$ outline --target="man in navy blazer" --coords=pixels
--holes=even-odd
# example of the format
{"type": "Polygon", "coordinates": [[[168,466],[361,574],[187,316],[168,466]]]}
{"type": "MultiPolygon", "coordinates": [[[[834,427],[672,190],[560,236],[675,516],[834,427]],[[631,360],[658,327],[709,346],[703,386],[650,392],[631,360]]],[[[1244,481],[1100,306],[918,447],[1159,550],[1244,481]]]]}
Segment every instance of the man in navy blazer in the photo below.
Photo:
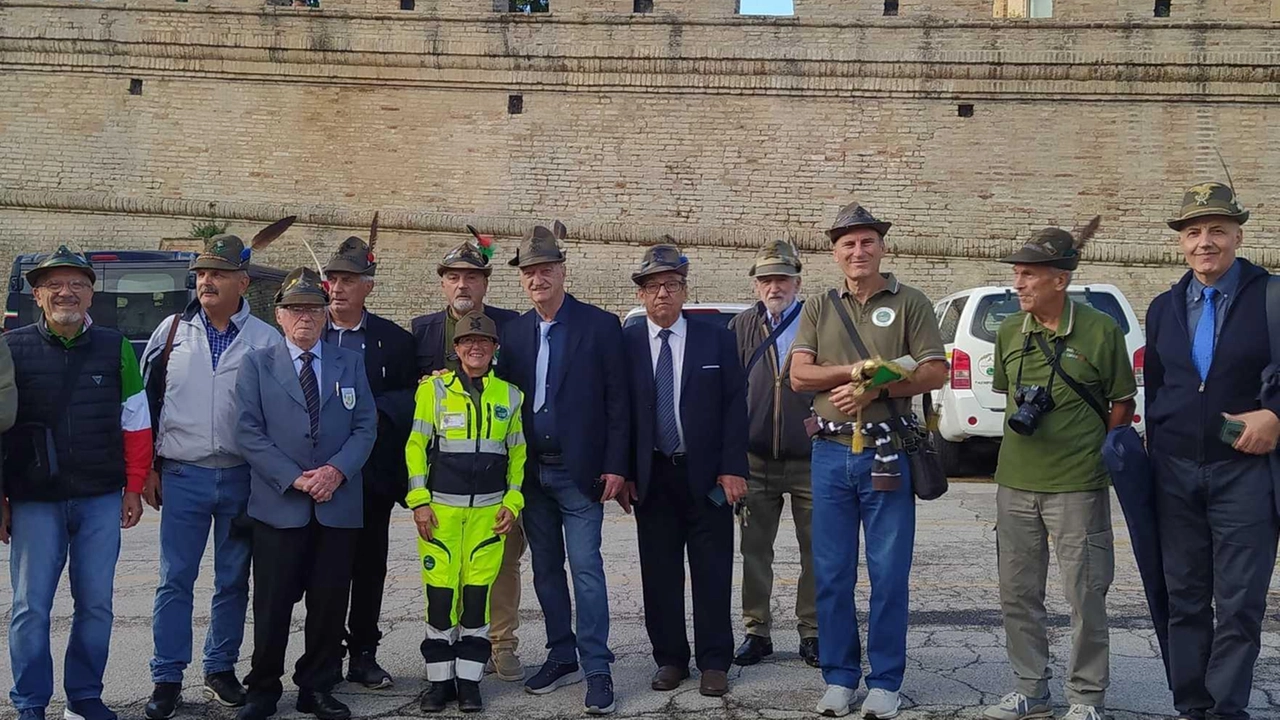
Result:
{"type": "Polygon", "coordinates": [[[396,504],[403,501],[409,489],[404,450],[412,424],[418,377],[413,336],[399,325],[366,310],[365,301],[374,288],[377,265],[373,249],[377,242],[376,219],[367,243],[355,235],[344,240],[323,269],[329,285],[330,304],[323,341],[354,352],[363,357],[366,375],[378,414],[378,431],[374,447],[363,469],[364,517],[354,556],[345,646],[349,657],[347,681],[375,689],[392,687],[392,676],[377,663],[376,654],[382,635],[379,624],[387,571],[390,516],[396,504]]]}
{"type": "Polygon", "coordinates": [[[674,245],[657,245],[647,250],[639,271],[632,276],[647,313],[647,322],[624,330],[633,412],[635,473],[620,499],[625,510],[635,500],[646,626],[658,667],[650,685],[656,690],[675,690],[689,674],[690,649],[685,628],[684,591],[684,556],[687,551],[693,589],[696,660],[701,673],[700,693],[717,697],[727,693],[727,673],[734,653],[730,603],[734,552],[733,505],[746,497],[748,471],[746,383],[732,332],[708,323],[691,322],[683,315],[688,261],[674,245]]]}
{"type": "Polygon", "coordinates": [[[529,450],[525,488],[524,528],[532,556],[535,590],[545,617],[549,654],[541,670],[525,682],[528,693],[547,694],[558,687],[587,678],[586,711],[594,715],[613,712],[614,697],[610,666],[614,658],[608,647],[609,611],[602,557],[600,552],[603,505],[621,492],[629,464],[630,406],[619,321],[615,315],[581,302],[566,293],[564,255],[558,241],[564,238],[565,227],[557,222],[553,231],[538,225],[524,238],[512,264],[520,268],[522,284],[535,308],[503,326],[497,374],[525,392],[524,423],[529,450]],[[564,567],[566,553],[572,574],[577,618],[577,635],[572,631],[570,598],[564,567]]]}
{"type": "Polygon", "coordinates": [[[363,522],[362,469],[373,447],[377,428],[377,413],[361,355],[320,341],[329,298],[316,271],[299,267],[286,277],[276,298],[276,318],[284,331],[285,343],[250,352],[238,374],[236,390],[240,409],[235,441],[252,469],[248,515],[253,519],[254,647],[251,671],[246,679],[248,698],[237,719],[264,720],[277,711],[293,605],[306,595],[305,651],[292,678],[299,689],[297,709],[325,720],[346,720],[351,711],[330,694],[341,658],[352,565],[358,534],[363,522]]]}
{"type": "MultiPolygon", "coordinates": [[[[476,233],[476,242],[466,241],[449,251],[437,267],[446,304],[445,309],[412,319],[412,331],[416,342],[418,371],[423,377],[445,369],[460,372],[459,359],[454,349],[454,331],[458,320],[467,313],[478,310],[491,319],[499,330],[520,314],[484,304],[492,268],[490,261],[492,238],[476,233]]],[[[519,609],[521,596],[521,560],[526,547],[522,516],[507,534],[499,576],[490,589],[490,637],[492,653],[487,672],[495,672],[500,680],[518,682],[524,680],[524,667],[516,653],[518,646],[519,609]]],[[[405,452],[401,443],[401,458],[405,452]]]]}

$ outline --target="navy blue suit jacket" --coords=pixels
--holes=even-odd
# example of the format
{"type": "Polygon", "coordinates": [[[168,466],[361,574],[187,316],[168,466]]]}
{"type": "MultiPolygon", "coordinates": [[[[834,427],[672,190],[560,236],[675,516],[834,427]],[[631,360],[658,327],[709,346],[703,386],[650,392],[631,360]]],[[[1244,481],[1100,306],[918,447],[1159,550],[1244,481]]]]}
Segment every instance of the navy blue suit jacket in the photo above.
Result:
{"type": "MultiPolygon", "coordinates": [[[[585,494],[592,497],[592,485],[603,473],[629,477],[630,456],[631,406],[628,384],[626,380],[621,326],[616,315],[566,295],[560,315],[566,328],[566,357],[557,362],[559,374],[551,383],[557,394],[548,401],[555,403],[562,452],[566,466],[585,494]]],[[[522,408],[525,431],[531,434],[540,320],[536,310],[531,310],[502,326],[497,374],[522,389],[527,399],[522,408]]],[[[531,449],[528,468],[531,473],[536,469],[537,455],[531,449]]]]}
{"type": "MultiPolygon", "coordinates": [[[[688,480],[694,497],[705,496],[713,490],[719,475],[748,476],[748,424],[745,374],[738,355],[735,336],[731,331],[708,323],[687,319],[688,329],[683,360],[679,411],[684,435],[688,480]]],[[[636,481],[640,503],[645,499],[652,472],[653,453],[656,446],[655,430],[656,410],[654,372],[646,322],[624,329],[629,378],[633,400],[634,444],[634,473],[628,479],[636,481]]]]}
{"type": "MultiPolygon", "coordinates": [[[[412,332],[416,345],[416,356],[419,375],[427,375],[445,368],[445,352],[444,348],[445,314],[448,310],[442,310],[414,318],[411,323],[412,332]]],[[[517,312],[491,306],[484,305],[484,314],[491,319],[499,330],[508,322],[520,316],[517,312]]]]}
{"type": "Polygon", "coordinates": [[[364,468],[365,490],[367,494],[378,494],[403,502],[408,490],[408,480],[404,450],[412,424],[415,396],[419,375],[414,359],[415,349],[414,338],[409,332],[394,322],[368,311],[366,318],[364,358],[366,374],[378,411],[378,433],[374,448],[364,468]]]}

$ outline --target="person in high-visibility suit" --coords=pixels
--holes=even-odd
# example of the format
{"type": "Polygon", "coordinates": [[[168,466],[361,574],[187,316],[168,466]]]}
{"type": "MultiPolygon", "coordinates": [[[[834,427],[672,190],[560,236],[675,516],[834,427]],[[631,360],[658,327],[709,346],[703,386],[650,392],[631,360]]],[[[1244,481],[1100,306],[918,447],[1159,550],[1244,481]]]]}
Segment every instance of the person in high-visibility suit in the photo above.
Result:
{"type": "Polygon", "coordinates": [[[460,370],[423,378],[416,392],[413,427],[405,450],[410,484],[406,503],[413,510],[426,595],[426,637],[421,646],[430,685],[420,700],[423,712],[441,712],[455,697],[463,713],[483,710],[479,687],[491,650],[489,635],[489,594],[501,566],[505,539],[525,504],[521,490],[527,453],[521,418],[522,393],[514,385],[497,378],[490,369],[498,339],[493,321],[481,312],[471,312],[459,319],[453,344],[460,360],[460,370]]]}

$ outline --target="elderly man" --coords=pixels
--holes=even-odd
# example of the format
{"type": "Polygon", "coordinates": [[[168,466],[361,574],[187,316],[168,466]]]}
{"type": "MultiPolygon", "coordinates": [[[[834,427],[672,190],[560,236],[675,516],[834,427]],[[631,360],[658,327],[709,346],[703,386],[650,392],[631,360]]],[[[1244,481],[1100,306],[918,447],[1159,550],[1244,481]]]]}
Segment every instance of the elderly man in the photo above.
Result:
{"type": "Polygon", "coordinates": [[[462,372],[449,371],[423,382],[417,390],[413,428],[404,452],[411,474],[406,502],[413,510],[426,595],[427,629],[421,648],[431,686],[422,696],[420,707],[425,712],[441,712],[455,696],[463,713],[483,710],[479,685],[492,647],[488,637],[490,590],[503,561],[505,537],[515,526],[524,503],[522,491],[526,454],[521,412],[523,396],[515,386],[496,377],[490,368],[499,340],[494,322],[481,312],[473,311],[460,318],[454,339],[462,372]],[[484,418],[484,422],[465,422],[465,418],[484,418]]]}
{"type": "Polygon", "coordinates": [[[377,440],[362,473],[364,484],[363,526],[358,536],[353,566],[346,643],[349,662],[346,680],[372,688],[387,688],[393,684],[390,674],[377,663],[376,654],[382,635],[378,626],[387,571],[391,511],[408,490],[403,448],[412,422],[414,392],[417,386],[413,336],[398,325],[366,310],[365,301],[374,288],[376,231],[375,222],[368,244],[356,236],[346,238],[323,268],[329,285],[330,301],[325,342],[362,355],[367,378],[377,410],[377,440]]]}
{"type": "Polygon", "coordinates": [[[156,434],[156,464],[143,491],[146,502],[160,513],[160,583],[156,590],[152,622],[154,654],[150,664],[154,690],[143,712],[151,720],[172,718],[181,702],[183,674],[192,657],[193,592],[211,528],[214,536],[214,589],[203,661],[205,696],[222,705],[235,708],[244,704],[244,690],[235,674],[249,599],[250,542],[247,533],[235,531],[235,519],[245,513],[249,498],[250,470],[234,439],[238,413],[234,389],[239,369],[248,353],[280,343],[280,333],[253,315],[243,296],[249,285],[245,244],[234,234],[211,237],[191,265],[196,277],[197,298],[181,313],[159,323],[144,350],[144,376],[156,434]]]}
{"type": "Polygon", "coordinates": [[[510,264],[520,269],[521,283],[534,308],[504,326],[497,375],[516,384],[525,394],[524,425],[529,441],[524,527],[532,554],[534,587],[545,618],[549,655],[539,671],[525,682],[526,692],[544,694],[587,677],[586,711],[593,714],[611,713],[615,707],[610,665],[614,658],[608,646],[609,610],[601,547],[603,504],[620,494],[629,465],[630,401],[625,375],[621,328],[617,316],[578,300],[565,292],[565,255],[559,243],[567,232],[558,221],[553,231],[538,225],[525,236],[510,264]],[[564,568],[567,553],[577,607],[572,607],[564,568]],[[577,635],[571,622],[576,613],[577,635]]]}
{"type": "Polygon", "coordinates": [[[992,720],[1016,720],[1049,715],[1049,651],[1045,599],[1050,539],[1053,543],[1067,601],[1071,608],[1072,644],[1064,688],[1070,705],[1064,720],[1100,720],[1104,716],[1105,692],[1110,681],[1106,597],[1114,572],[1109,475],[1102,458],[1102,445],[1108,430],[1131,422],[1137,389],[1122,330],[1109,315],[1070,300],[1066,292],[1082,248],[1097,227],[1097,218],[1075,236],[1058,228],[1043,229],[1016,252],[1001,261],[1013,265],[1014,285],[1021,311],[1004,319],[996,333],[993,390],[1006,394],[1006,432],[1000,448],[997,470],[997,540],[1001,602],[1008,655],[1016,680],[1015,689],[983,713],[992,720]]]}
{"type": "Polygon", "coordinates": [[[798,392],[813,392],[819,430],[812,446],[813,536],[823,539],[813,547],[818,625],[822,632],[821,667],[828,689],[816,708],[823,716],[848,715],[861,678],[861,648],[853,593],[857,574],[860,523],[867,538],[867,568],[872,589],[867,649],[871,672],[866,679],[868,694],[860,710],[865,717],[882,720],[899,714],[899,690],[905,672],[910,573],[915,533],[915,507],[908,462],[896,462],[898,472],[873,473],[878,452],[871,446],[859,453],[853,453],[853,435],[886,426],[895,427],[892,442],[901,448],[912,396],[938,389],[946,380],[945,352],[931,304],[921,292],[880,271],[891,223],[880,221],[856,202],[841,209],[829,234],[834,259],[845,278],[844,285],[804,304],[792,348],[791,385],[798,392]],[[909,359],[918,366],[910,378],[865,391],[850,382],[856,364],[876,358],[883,360],[909,359]],[[852,337],[849,327],[856,329],[860,342],[852,337]],[[862,344],[874,357],[858,352],[862,344]]]}
{"type": "Polygon", "coordinates": [[[735,665],[754,665],[773,652],[771,603],[774,547],[785,496],[789,497],[800,551],[801,570],[796,600],[800,656],[809,666],[818,666],[818,630],[815,604],[811,536],[813,500],[810,478],[811,443],[803,423],[809,417],[813,394],[793,391],[790,380],[790,351],[797,332],[802,303],[799,299],[801,264],[796,248],[785,240],[766,241],[749,271],[759,300],[755,308],[735,316],[728,327],[736,334],[739,357],[748,375],[749,445],[750,474],[744,506],[747,518],[740,529],[740,546],[743,558],[743,582],[742,599],[746,638],[734,656],[735,665]]]}
{"type": "Polygon", "coordinates": [[[1243,241],[1242,225],[1250,218],[1230,187],[1209,181],[1186,191],[1181,212],[1167,223],[1176,231],[1189,270],[1177,284],[1154,300],[1147,315],[1146,385],[1148,443],[1156,475],[1157,511],[1169,598],[1169,670],[1174,703],[1180,717],[1189,720],[1246,718],[1277,541],[1273,478],[1267,462],[1280,436],[1280,403],[1259,401],[1263,368],[1280,360],[1272,356],[1266,331],[1279,307],[1268,307],[1268,283],[1279,282],[1263,269],[1235,256],[1243,241]]]}
{"type": "Polygon", "coordinates": [[[733,333],[706,323],[689,322],[682,313],[687,294],[688,261],[674,245],[662,244],[649,248],[632,279],[646,310],[647,323],[624,330],[633,412],[635,477],[624,487],[623,506],[635,500],[646,626],[658,669],[650,682],[653,690],[674,691],[689,674],[690,648],[686,637],[684,559],[687,551],[692,586],[695,645],[701,695],[716,697],[726,694],[733,639],[730,612],[733,556],[733,506],[747,496],[747,428],[746,387],[733,333]]]}
{"type": "MultiPolygon", "coordinates": [[[[437,266],[446,303],[445,309],[413,319],[412,327],[417,346],[418,371],[424,376],[444,370],[460,371],[460,364],[453,342],[459,317],[477,310],[492,319],[499,331],[509,321],[519,316],[517,312],[484,305],[491,273],[492,238],[476,233],[476,242],[467,241],[452,249],[437,266]]],[[[493,653],[486,670],[505,681],[518,682],[524,680],[524,669],[517,653],[518,645],[519,609],[521,594],[521,561],[525,548],[524,530],[518,521],[506,537],[502,567],[492,589],[490,635],[493,653]]]]}
{"type": "Polygon", "coordinates": [[[347,720],[351,711],[329,692],[338,679],[333,670],[341,664],[343,633],[354,558],[363,519],[362,470],[372,450],[377,429],[377,410],[361,354],[322,341],[329,297],[316,270],[298,268],[287,275],[276,298],[276,318],[284,332],[285,343],[251,353],[241,368],[236,390],[240,411],[236,439],[251,467],[251,489],[248,513],[253,520],[254,650],[247,686],[247,702],[238,715],[239,720],[265,720],[277,711],[293,606],[306,597],[305,648],[292,677],[298,688],[297,710],[325,720],[347,720]]]}
{"type": "Polygon", "coordinates": [[[65,716],[78,720],[115,720],[116,715],[100,701],[111,636],[113,582],[123,528],[135,527],[143,513],[141,493],[152,459],[152,433],[148,406],[137,359],[129,341],[118,331],[93,325],[85,310],[91,306],[96,276],[89,261],[62,246],[26,274],[43,316],[34,323],[8,333],[18,397],[16,424],[3,436],[6,509],[0,540],[12,543],[10,565],[13,600],[8,642],[14,682],[10,697],[22,720],[42,720],[53,691],[53,669],[50,654],[50,615],[63,568],[68,565],[74,612],[66,654],[63,680],[67,703],[65,716]]]}

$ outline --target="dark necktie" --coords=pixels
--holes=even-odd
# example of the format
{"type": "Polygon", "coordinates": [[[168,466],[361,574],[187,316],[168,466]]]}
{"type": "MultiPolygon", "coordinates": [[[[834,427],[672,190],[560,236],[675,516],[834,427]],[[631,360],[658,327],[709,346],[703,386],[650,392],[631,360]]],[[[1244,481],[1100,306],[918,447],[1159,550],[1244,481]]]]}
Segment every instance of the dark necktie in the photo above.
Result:
{"type": "Polygon", "coordinates": [[[669,339],[672,334],[670,329],[663,329],[658,333],[662,343],[655,373],[655,385],[657,405],[656,421],[657,425],[658,450],[668,456],[676,455],[680,440],[676,420],[674,363],[669,339]]]}
{"type": "Polygon", "coordinates": [[[310,432],[313,443],[318,442],[319,410],[319,394],[317,378],[311,363],[315,356],[310,352],[304,352],[299,355],[302,365],[299,376],[310,421],[310,432]]]}

